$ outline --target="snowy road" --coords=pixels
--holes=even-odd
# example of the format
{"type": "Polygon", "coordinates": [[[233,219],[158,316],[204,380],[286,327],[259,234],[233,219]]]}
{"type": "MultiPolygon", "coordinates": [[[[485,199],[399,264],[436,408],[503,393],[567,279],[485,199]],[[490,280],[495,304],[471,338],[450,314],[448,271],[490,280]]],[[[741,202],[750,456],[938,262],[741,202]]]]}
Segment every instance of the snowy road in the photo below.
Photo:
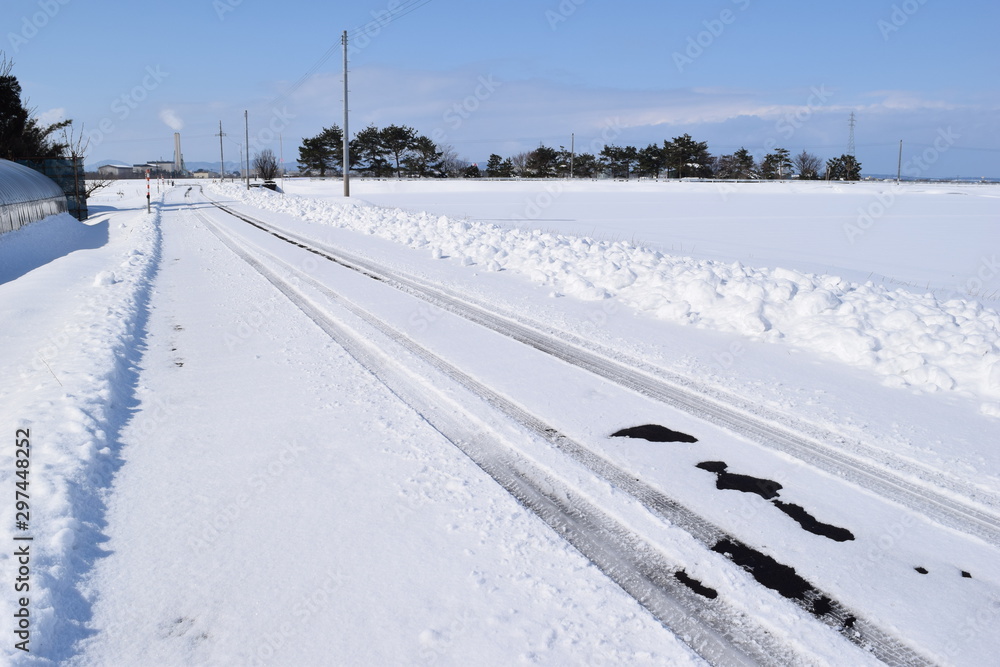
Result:
{"type": "MultiPolygon", "coordinates": [[[[811,421],[797,421],[750,397],[719,391],[600,336],[538,322],[543,302],[506,273],[480,274],[474,286],[461,272],[395,244],[231,201],[222,202],[258,227],[213,206],[195,186],[171,189],[152,217],[127,208],[106,213],[111,238],[74,271],[100,287],[131,286],[132,314],[117,319],[127,330],[106,390],[92,372],[76,393],[62,384],[60,366],[16,403],[11,414],[40,434],[46,422],[66,422],[61,404],[110,403],[109,415],[89,414],[106,447],[90,445],[101,466],[66,445],[52,464],[35,469],[92,477],[82,492],[51,493],[39,510],[73,527],[73,540],[49,527],[36,653],[28,662],[70,661],[76,664],[317,664],[535,662],[547,664],[808,663],[972,664],[988,660],[994,647],[988,627],[1000,613],[997,561],[997,490],[811,421]],[[667,443],[610,436],[625,427],[660,425],[683,435],[667,443]],[[106,275],[120,254],[136,274],[106,275]],[[523,313],[509,308],[513,294],[525,298],[523,313]]],[[[77,252],[28,272],[31,280],[51,279],[87,253],[77,252]]],[[[38,326],[59,329],[52,313],[29,313],[38,326]]],[[[64,299],[59,316],[86,324],[64,299]]],[[[7,290],[0,297],[28,312],[25,300],[7,290]]],[[[0,287],[33,288],[22,277],[0,287]]]]}

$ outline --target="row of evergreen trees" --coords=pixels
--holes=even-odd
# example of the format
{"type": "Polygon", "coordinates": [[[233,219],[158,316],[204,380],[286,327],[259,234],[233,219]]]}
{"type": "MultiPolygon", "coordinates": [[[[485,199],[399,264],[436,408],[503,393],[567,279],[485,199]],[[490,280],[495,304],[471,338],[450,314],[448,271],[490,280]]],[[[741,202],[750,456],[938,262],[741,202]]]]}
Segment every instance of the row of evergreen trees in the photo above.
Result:
{"type": "Polygon", "coordinates": [[[631,146],[605,145],[597,155],[586,152],[574,155],[563,146],[557,150],[543,145],[532,151],[505,158],[497,154],[491,155],[483,172],[486,177],[506,178],[510,177],[563,178],[571,176],[583,178],[609,177],[618,179],[641,178],[685,178],[689,177],[750,180],[790,178],[794,175],[802,179],[860,180],[861,166],[853,156],[845,155],[829,160],[824,171],[821,159],[805,151],[793,156],[785,148],[775,148],[758,163],[747,149],[742,148],[730,155],[712,156],[705,142],[697,142],[686,134],[660,144],[651,144],[641,149],[631,146]]]}
{"type": "MultiPolygon", "coordinates": [[[[455,158],[445,150],[439,149],[431,139],[418,133],[411,127],[393,125],[380,129],[372,125],[359,132],[349,143],[350,171],[374,177],[408,176],[423,177],[440,177],[450,175],[448,161],[455,158]]],[[[299,163],[304,171],[322,176],[341,174],[343,161],[343,130],[335,125],[324,129],[314,137],[304,139],[299,149],[299,163]]]]}
{"type": "MultiPolygon", "coordinates": [[[[536,149],[504,158],[496,153],[491,155],[484,169],[458,160],[450,146],[439,147],[429,138],[419,134],[411,127],[393,125],[380,129],[372,125],[359,132],[349,145],[351,171],[374,177],[435,177],[452,176],[505,178],[520,177],[532,178],[605,177],[624,179],[635,177],[659,178],[782,179],[795,175],[801,179],[860,180],[861,166],[853,156],[846,154],[827,161],[824,169],[820,158],[805,151],[793,156],[785,148],[775,148],[758,163],[744,147],[729,155],[711,156],[706,142],[697,142],[688,134],[640,149],[632,146],[605,145],[597,155],[585,152],[574,155],[562,145],[557,149],[541,145],[536,149]]],[[[321,175],[340,174],[343,156],[343,131],[335,124],[314,137],[304,139],[299,151],[299,163],[305,172],[321,175]]]]}

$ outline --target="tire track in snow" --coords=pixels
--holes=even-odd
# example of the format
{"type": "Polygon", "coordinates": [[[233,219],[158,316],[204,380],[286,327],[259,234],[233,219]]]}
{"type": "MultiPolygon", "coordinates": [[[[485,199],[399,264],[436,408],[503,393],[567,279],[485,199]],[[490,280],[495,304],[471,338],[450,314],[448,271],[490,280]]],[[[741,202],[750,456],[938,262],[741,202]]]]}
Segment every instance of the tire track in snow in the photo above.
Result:
{"type": "Polygon", "coordinates": [[[209,199],[214,206],[276,237],[397,288],[434,305],[645,396],[664,403],[764,446],[784,453],[943,525],[978,538],[1000,548],[1000,501],[968,485],[857,442],[848,442],[843,438],[808,425],[796,424],[798,432],[777,422],[780,418],[749,404],[735,405],[732,398],[700,386],[687,378],[632,360],[620,360],[621,354],[593,348],[580,338],[497,314],[466,297],[387,268],[266,223],[209,199]]]}
{"type": "MultiPolygon", "coordinates": [[[[700,596],[675,578],[683,565],[669,562],[651,544],[596,508],[566,483],[547,474],[517,454],[516,450],[487,428],[469,428],[477,419],[433,387],[439,386],[408,374],[394,357],[374,348],[370,335],[352,333],[280,275],[255,257],[261,251],[251,250],[199,213],[196,214],[226,245],[276,287],[354,357],[526,507],[530,509],[704,658],[716,664],[770,663],[800,660],[751,620],[719,599],[711,600],[700,596]]],[[[481,399],[515,423],[552,443],[558,450],[640,502],[651,513],[689,533],[708,550],[723,543],[742,545],[738,540],[658,490],[646,484],[461,371],[389,325],[285,261],[271,256],[285,273],[306,284],[380,334],[481,399]]],[[[888,665],[929,664],[927,660],[867,619],[847,608],[812,586],[804,598],[790,600],[812,615],[820,605],[828,610],[815,616],[823,623],[888,665]]],[[[327,256],[302,244],[307,251],[327,256]]]]}
{"type": "MultiPolygon", "coordinates": [[[[226,246],[270,282],[320,328],[437,431],[456,446],[510,494],[558,533],[704,658],[716,664],[778,664],[793,657],[751,621],[735,610],[727,609],[724,602],[707,603],[670,575],[680,568],[639,537],[618,524],[562,483],[526,461],[487,428],[474,428],[478,420],[406,372],[384,352],[374,348],[367,337],[349,329],[324,312],[279,275],[260,262],[238,242],[198,213],[204,223],[226,246]]],[[[338,295],[331,298],[341,305],[347,305],[338,295]]]]}

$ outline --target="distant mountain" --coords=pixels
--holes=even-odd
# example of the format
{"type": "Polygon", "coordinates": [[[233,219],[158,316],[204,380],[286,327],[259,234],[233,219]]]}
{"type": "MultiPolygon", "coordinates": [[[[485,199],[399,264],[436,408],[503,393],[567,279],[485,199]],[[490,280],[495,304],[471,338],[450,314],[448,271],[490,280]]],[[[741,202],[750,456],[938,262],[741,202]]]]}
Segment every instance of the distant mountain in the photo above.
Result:
{"type": "MultiPolygon", "coordinates": [[[[219,168],[219,161],[212,162],[200,161],[195,162],[186,162],[185,166],[189,171],[204,170],[214,172],[218,172],[219,168]]],[[[225,163],[227,172],[235,171],[239,170],[238,160],[233,160],[231,161],[227,159],[225,163]]]]}

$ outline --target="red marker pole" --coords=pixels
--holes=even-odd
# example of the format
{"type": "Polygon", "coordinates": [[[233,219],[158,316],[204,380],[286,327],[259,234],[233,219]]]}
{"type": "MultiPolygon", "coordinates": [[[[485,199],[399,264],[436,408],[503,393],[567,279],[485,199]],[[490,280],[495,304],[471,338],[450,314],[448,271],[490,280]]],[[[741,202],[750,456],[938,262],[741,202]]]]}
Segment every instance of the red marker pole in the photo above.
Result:
{"type": "Polygon", "coordinates": [[[147,168],[146,172],[147,192],[147,213],[150,213],[150,172],[147,168]]]}

